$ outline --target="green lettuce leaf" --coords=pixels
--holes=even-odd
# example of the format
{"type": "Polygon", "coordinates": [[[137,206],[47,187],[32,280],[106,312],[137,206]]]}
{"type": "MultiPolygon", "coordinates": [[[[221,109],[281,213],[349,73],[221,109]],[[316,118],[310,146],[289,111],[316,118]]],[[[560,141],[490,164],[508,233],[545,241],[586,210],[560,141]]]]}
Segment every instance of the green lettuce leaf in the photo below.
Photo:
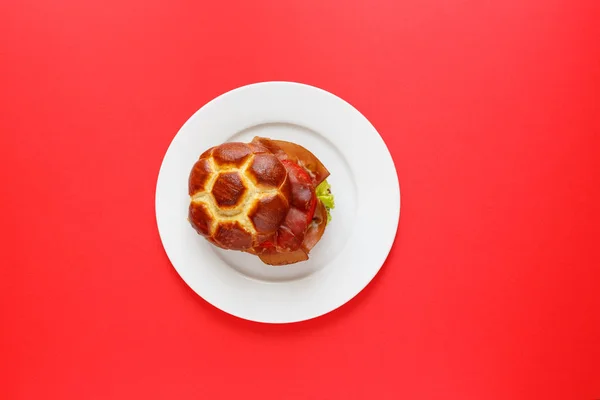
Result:
{"type": "Polygon", "coordinates": [[[330,185],[326,180],[317,186],[316,191],[316,195],[324,205],[327,211],[327,222],[329,223],[331,220],[331,215],[330,211],[335,207],[334,197],[330,189],[330,185]]]}

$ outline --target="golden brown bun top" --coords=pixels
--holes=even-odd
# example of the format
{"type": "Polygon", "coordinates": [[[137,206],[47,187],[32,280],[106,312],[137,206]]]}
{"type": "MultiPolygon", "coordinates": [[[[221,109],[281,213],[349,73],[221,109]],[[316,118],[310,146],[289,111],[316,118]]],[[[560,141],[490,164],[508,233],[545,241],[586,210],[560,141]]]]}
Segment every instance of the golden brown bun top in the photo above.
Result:
{"type": "Polygon", "coordinates": [[[189,193],[191,199],[189,218],[196,231],[215,244],[226,249],[250,251],[266,240],[276,232],[289,209],[290,199],[290,189],[285,168],[278,158],[262,145],[253,143],[225,143],[210,149],[203,153],[195,164],[189,176],[189,193]]]}

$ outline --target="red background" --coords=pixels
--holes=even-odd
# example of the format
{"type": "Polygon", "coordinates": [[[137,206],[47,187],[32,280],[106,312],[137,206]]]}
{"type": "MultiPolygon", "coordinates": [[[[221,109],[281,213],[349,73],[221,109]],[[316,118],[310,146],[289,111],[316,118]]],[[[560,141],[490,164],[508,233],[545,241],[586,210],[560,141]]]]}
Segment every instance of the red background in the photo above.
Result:
{"type": "Polygon", "coordinates": [[[240,399],[600,399],[600,5],[598,1],[337,0],[200,2],[155,0],[2,0],[0,7],[1,257],[0,398],[7,399],[240,399]],[[316,85],[347,99],[370,119],[390,147],[401,183],[402,207],[398,236],[387,262],[373,282],[349,304],[321,318],[299,324],[272,326],[242,321],[218,311],[193,293],[177,275],[161,247],[154,219],[154,188],[162,157],[173,136],[190,115],[213,97],[238,86],[263,80],[291,80],[316,85]]]}

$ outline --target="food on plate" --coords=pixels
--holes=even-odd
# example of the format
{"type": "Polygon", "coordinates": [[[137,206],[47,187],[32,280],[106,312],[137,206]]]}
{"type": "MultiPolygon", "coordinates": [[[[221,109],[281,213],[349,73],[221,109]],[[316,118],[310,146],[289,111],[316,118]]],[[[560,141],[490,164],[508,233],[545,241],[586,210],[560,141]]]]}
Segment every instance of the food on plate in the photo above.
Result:
{"type": "Polygon", "coordinates": [[[336,206],[327,179],[329,172],[317,157],[300,145],[290,142],[256,137],[249,143],[232,142],[213,147],[205,151],[194,165],[189,176],[189,189],[190,201],[188,218],[193,228],[213,244],[224,249],[243,251],[256,255],[265,263],[271,265],[285,265],[307,260],[310,251],[320,240],[331,217],[331,210],[336,206]]]}

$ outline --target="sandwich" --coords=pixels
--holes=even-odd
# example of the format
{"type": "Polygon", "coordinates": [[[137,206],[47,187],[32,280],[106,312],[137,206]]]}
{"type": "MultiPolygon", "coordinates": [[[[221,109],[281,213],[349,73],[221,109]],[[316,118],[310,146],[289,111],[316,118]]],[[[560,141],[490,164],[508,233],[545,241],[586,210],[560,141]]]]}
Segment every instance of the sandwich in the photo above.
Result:
{"type": "Polygon", "coordinates": [[[277,266],[286,265],[308,260],[310,252],[323,236],[325,229],[331,218],[331,211],[335,206],[330,187],[326,180],[330,173],[316,156],[302,146],[291,142],[255,137],[250,143],[228,142],[211,148],[202,153],[190,172],[188,184],[190,199],[188,220],[197,233],[214,245],[224,249],[242,251],[258,256],[264,263],[277,266]]]}

